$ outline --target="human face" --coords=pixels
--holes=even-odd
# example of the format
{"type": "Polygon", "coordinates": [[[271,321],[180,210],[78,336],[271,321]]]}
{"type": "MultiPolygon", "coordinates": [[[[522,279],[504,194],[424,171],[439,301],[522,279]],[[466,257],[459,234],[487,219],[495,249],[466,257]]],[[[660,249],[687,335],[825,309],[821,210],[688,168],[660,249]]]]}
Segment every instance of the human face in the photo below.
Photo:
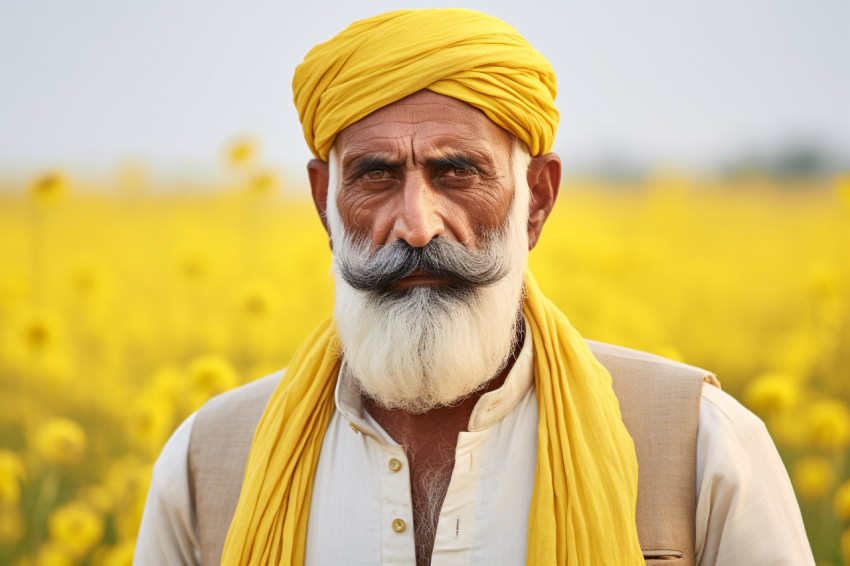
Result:
{"type": "MultiPolygon", "coordinates": [[[[505,224],[482,241],[482,247],[475,250],[442,237],[435,237],[425,247],[415,248],[400,239],[378,247],[344,227],[333,197],[327,209],[327,222],[334,237],[333,272],[336,283],[334,312],[345,361],[345,375],[379,406],[417,414],[458,402],[497,375],[504,367],[518,337],[520,307],[528,248],[527,224],[530,194],[524,176],[530,157],[518,148],[512,160],[514,196],[505,224]],[[435,280],[431,284],[420,279],[400,287],[394,282],[412,278],[417,269],[435,280]]],[[[338,159],[331,152],[331,178],[337,179],[338,159]]]]}
{"type": "Polygon", "coordinates": [[[427,91],[420,91],[373,113],[343,130],[337,137],[334,148],[338,156],[340,168],[335,202],[345,229],[370,240],[374,247],[402,239],[413,247],[423,247],[437,235],[475,249],[482,245],[485,234],[494,232],[505,222],[513,195],[510,136],[478,110],[459,100],[427,91]]]}

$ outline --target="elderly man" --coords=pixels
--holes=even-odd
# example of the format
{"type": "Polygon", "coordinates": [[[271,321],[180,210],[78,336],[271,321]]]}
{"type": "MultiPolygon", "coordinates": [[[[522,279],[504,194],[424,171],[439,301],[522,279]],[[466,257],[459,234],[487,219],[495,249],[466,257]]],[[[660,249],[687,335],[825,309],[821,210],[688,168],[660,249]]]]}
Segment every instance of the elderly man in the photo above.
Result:
{"type": "Polygon", "coordinates": [[[355,23],[328,42],[313,48],[296,71],[293,88],[306,139],[316,158],[307,165],[314,201],[331,241],[336,292],[334,316],[311,335],[285,370],[212,400],[177,430],[157,463],[138,541],[137,564],[443,564],[634,565],[672,560],[682,564],[813,564],[788,478],[762,423],[716,387],[717,381],[705,371],[625,349],[583,341],[559,311],[547,301],[526,269],[528,253],[536,244],[559,191],[560,161],[550,150],[558,120],[552,66],[509,25],[481,13],[454,9],[393,12],[355,23]]]}

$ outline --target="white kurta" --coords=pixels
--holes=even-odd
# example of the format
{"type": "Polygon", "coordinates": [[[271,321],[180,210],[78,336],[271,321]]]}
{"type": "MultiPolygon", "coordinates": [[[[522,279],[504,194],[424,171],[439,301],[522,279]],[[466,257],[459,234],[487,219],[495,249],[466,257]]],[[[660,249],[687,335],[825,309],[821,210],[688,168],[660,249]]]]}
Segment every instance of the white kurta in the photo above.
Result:
{"type": "MultiPolygon", "coordinates": [[[[700,566],[732,566],[742,564],[809,565],[814,563],[789,478],[763,423],[731,397],[714,386],[704,386],[700,405],[697,444],[696,562],[700,566]]],[[[523,565],[526,557],[529,510],[536,462],[538,412],[534,388],[531,340],[527,340],[502,388],[483,395],[474,408],[467,432],[460,433],[449,487],[440,513],[432,561],[436,565],[523,565]]],[[[336,389],[336,408],[325,436],[316,473],[308,526],[306,565],[415,565],[409,465],[404,450],[364,411],[359,394],[342,378],[336,389]]],[[[177,429],[156,463],[137,544],[134,565],[201,564],[197,532],[190,496],[187,457],[194,414],[177,429]]]]}

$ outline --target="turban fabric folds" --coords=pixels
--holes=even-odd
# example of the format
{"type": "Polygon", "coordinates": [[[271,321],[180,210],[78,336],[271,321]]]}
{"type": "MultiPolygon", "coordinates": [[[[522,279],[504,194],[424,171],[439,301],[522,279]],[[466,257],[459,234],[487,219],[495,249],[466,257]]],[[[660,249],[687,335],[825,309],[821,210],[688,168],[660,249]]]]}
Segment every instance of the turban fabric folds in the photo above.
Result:
{"type": "Polygon", "coordinates": [[[533,156],[550,152],[560,116],[555,106],[556,84],[554,72],[549,62],[512,27],[497,18],[467,9],[397,10],[355,22],[332,39],[313,48],[297,68],[293,80],[294,99],[307,143],[315,156],[325,161],[336,136],[341,130],[380,108],[424,89],[459,99],[483,111],[489,119],[524,142],[533,156]]]}

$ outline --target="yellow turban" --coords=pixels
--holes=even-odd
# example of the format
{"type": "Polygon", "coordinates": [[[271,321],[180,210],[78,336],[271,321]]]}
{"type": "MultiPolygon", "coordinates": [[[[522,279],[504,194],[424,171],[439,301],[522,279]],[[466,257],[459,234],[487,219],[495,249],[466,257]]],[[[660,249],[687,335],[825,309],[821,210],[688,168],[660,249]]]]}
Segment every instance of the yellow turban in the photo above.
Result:
{"type": "Polygon", "coordinates": [[[551,151],[560,114],[555,107],[556,83],[554,72],[549,62],[512,27],[497,18],[467,9],[425,9],[394,11],[355,22],[332,39],[313,48],[297,68],[293,80],[293,93],[306,141],[316,157],[326,161],[335,137],[341,130],[378,109],[423,89],[456,98],[481,110],[495,123],[525,142],[533,156],[551,151]]]}

